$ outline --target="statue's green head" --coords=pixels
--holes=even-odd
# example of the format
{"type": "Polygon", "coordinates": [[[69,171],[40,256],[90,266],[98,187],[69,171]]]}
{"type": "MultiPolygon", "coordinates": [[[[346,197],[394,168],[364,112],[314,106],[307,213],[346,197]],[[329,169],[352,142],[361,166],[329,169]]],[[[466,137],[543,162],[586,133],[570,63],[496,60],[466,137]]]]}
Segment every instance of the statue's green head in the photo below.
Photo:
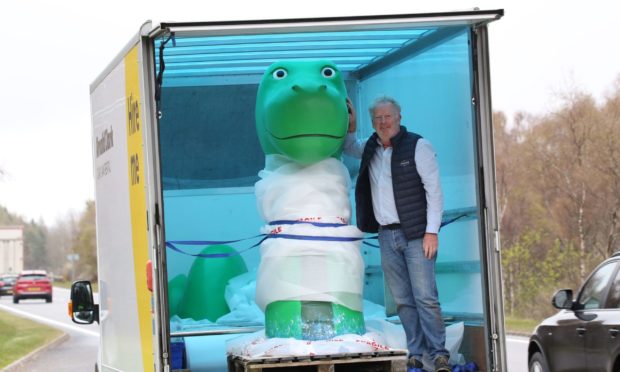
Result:
{"type": "Polygon", "coordinates": [[[347,94],[342,75],[334,63],[327,60],[310,60],[306,61],[283,61],[274,63],[266,70],[258,89],[256,108],[256,123],[259,140],[265,154],[280,154],[300,163],[307,164],[319,161],[332,156],[339,156],[348,126],[348,115],[346,103],[347,94]]]}

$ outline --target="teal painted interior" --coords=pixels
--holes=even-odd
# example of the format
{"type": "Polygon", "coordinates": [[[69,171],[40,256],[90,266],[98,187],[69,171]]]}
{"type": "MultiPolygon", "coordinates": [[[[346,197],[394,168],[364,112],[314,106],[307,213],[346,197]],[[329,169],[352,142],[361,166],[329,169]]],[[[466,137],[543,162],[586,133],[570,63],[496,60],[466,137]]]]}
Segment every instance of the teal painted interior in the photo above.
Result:
{"type": "MultiPolygon", "coordinates": [[[[274,61],[292,58],[330,58],[346,73],[347,87],[358,112],[358,136],[365,137],[372,133],[367,107],[376,96],[386,94],[394,97],[402,104],[402,124],[431,141],[438,155],[445,202],[446,217],[458,215],[459,211],[469,211],[468,215],[442,228],[440,235],[438,282],[441,305],[447,317],[466,313],[469,320],[483,320],[483,281],[480,271],[481,240],[479,234],[480,229],[474,115],[472,111],[472,73],[469,28],[463,27],[450,38],[393,63],[381,66],[381,59],[442,29],[430,28],[320,32],[221,36],[180,37],[166,46],[159,132],[166,240],[211,240],[226,241],[255,236],[264,224],[257,213],[253,187],[264,164],[264,157],[255,134],[254,107],[257,85],[264,68],[274,61]],[[379,62],[379,68],[369,76],[359,76],[367,65],[379,62]]],[[[383,305],[384,293],[378,248],[362,246],[366,269],[365,298],[383,305]]],[[[195,258],[168,250],[167,269],[169,279],[188,272],[195,258]]],[[[259,240],[252,239],[230,244],[239,251],[246,250],[242,256],[250,272],[258,267],[259,248],[246,249],[259,240]]],[[[355,180],[358,162],[345,156],[343,160],[355,180]]],[[[186,252],[198,252],[202,247],[184,246],[186,252]]]]}

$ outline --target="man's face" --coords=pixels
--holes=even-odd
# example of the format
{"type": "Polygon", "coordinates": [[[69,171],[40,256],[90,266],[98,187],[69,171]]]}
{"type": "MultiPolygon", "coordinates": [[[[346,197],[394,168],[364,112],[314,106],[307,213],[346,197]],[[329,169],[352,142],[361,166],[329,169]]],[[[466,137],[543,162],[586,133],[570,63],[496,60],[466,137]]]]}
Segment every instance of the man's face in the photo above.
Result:
{"type": "Polygon", "coordinates": [[[372,125],[384,145],[390,145],[390,139],[399,133],[400,127],[401,116],[395,107],[390,103],[383,103],[376,106],[372,118],[372,125]]]}

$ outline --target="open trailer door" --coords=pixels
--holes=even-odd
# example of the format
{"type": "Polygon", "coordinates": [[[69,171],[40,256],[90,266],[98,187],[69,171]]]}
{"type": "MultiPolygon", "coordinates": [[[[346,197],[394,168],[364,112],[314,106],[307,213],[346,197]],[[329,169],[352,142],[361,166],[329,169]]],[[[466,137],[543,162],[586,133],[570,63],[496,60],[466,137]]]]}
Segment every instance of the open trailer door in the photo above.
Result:
{"type": "Polygon", "coordinates": [[[153,257],[156,239],[148,221],[154,221],[156,201],[154,197],[152,167],[148,152],[151,95],[148,89],[148,64],[143,63],[145,57],[143,40],[144,34],[152,29],[147,22],[90,86],[96,210],[98,272],[99,284],[99,306],[100,340],[98,370],[121,370],[130,371],[161,369],[157,323],[153,321],[153,314],[157,314],[155,299],[147,286],[147,264],[153,257]]]}
{"type": "MultiPolygon", "coordinates": [[[[487,24],[502,17],[502,10],[341,18],[192,23],[163,23],[150,32],[144,47],[149,91],[158,92],[152,104],[151,141],[146,140],[154,166],[151,208],[158,211],[154,227],[162,229],[157,261],[161,289],[158,293],[160,323],[158,331],[165,348],[172,344],[173,368],[206,369],[226,369],[226,340],[263,328],[263,317],[253,301],[256,272],[259,263],[258,234],[264,223],[258,215],[253,186],[265,165],[255,129],[254,116],[257,86],[268,64],[285,59],[331,59],[345,75],[346,88],[358,111],[358,136],[366,138],[372,133],[370,118],[364,115],[370,102],[381,93],[393,96],[402,104],[403,124],[432,141],[438,155],[444,199],[444,221],[449,223],[441,229],[441,247],[436,269],[442,315],[454,338],[451,342],[459,362],[475,362],[482,372],[506,370],[498,226],[496,213],[487,24]],[[175,350],[183,350],[175,362],[175,350]]],[[[378,248],[364,245],[365,284],[364,291],[365,307],[381,310],[370,315],[399,324],[383,282],[378,248]]],[[[343,156],[354,185],[359,162],[343,156]]],[[[161,358],[161,366],[170,362],[161,358]]]]}

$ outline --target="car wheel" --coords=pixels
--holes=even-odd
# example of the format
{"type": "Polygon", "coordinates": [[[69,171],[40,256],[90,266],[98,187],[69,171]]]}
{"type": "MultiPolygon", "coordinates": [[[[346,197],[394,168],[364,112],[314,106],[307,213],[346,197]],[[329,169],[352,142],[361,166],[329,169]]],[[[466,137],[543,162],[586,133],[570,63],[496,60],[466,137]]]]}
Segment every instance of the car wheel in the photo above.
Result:
{"type": "Polygon", "coordinates": [[[16,304],[19,302],[19,298],[17,297],[13,297],[13,303],[16,304]]]}
{"type": "Polygon", "coordinates": [[[529,362],[529,372],[549,372],[549,367],[548,369],[547,363],[545,359],[540,352],[535,352],[532,356],[529,362]]]}
{"type": "Polygon", "coordinates": [[[50,296],[48,297],[46,297],[46,301],[47,303],[51,303],[52,301],[52,297],[50,296]]]}

